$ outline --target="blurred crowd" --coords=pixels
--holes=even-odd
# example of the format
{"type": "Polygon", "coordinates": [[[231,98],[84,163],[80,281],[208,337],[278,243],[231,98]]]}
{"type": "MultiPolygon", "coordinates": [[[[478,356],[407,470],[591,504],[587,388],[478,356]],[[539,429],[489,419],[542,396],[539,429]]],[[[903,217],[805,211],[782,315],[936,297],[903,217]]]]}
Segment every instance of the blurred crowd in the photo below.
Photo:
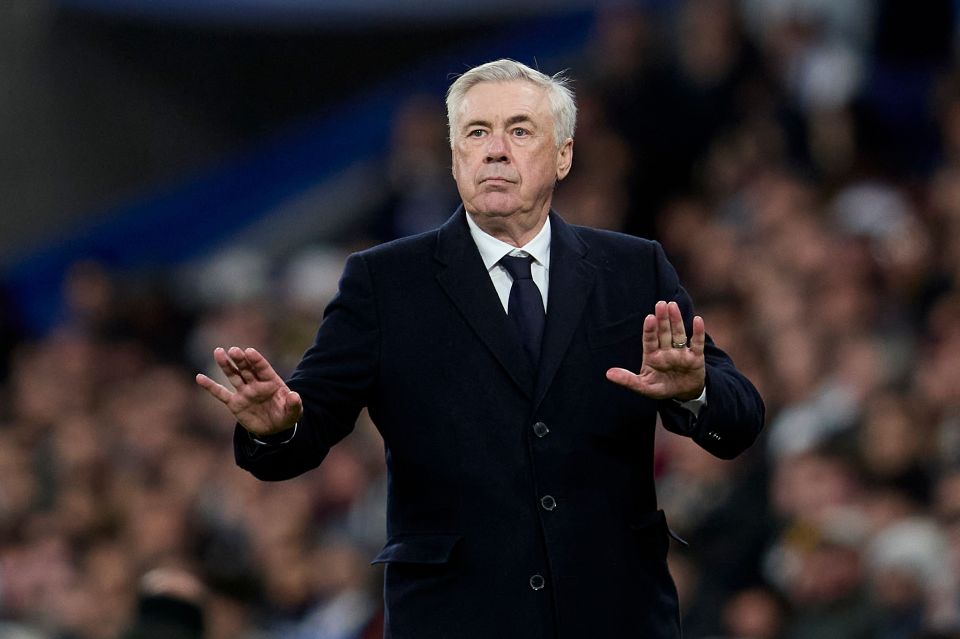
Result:
{"type": "MultiPolygon", "coordinates": [[[[658,494],[673,529],[690,543],[670,551],[688,638],[697,639],[945,639],[960,637],[960,48],[952,1],[878,0],[691,0],[616,6],[601,12],[584,55],[569,62],[580,108],[573,173],[558,189],[553,206],[566,220],[660,239],[713,336],[759,388],[767,404],[768,424],[759,444],[733,463],[714,459],[686,439],[661,432],[657,453],[658,494]]],[[[290,482],[262,483],[234,467],[229,414],[192,384],[195,371],[211,372],[214,345],[255,345],[286,373],[309,345],[348,251],[441,224],[457,205],[441,100],[421,96],[398,109],[392,148],[382,167],[390,195],[341,246],[311,246],[276,264],[248,251],[227,252],[195,272],[152,278],[116,273],[95,262],[76,263],[63,286],[68,316],[51,335],[26,337],[9,318],[0,323],[0,639],[369,639],[382,634],[379,571],[367,564],[383,542],[385,489],[382,442],[366,416],[318,469],[290,482]]]]}

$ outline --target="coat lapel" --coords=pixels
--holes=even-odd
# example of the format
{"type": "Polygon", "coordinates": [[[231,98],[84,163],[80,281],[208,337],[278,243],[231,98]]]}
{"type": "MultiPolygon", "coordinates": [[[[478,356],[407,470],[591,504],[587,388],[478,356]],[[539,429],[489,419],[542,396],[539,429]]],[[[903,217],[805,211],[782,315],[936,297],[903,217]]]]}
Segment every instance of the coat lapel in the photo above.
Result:
{"type": "Polygon", "coordinates": [[[582,315],[593,286],[596,273],[595,267],[585,259],[587,247],[568,225],[556,214],[551,212],[551,240],[548,308],[541,355],[534,397],[534,411],[539,407],[564,357],[576,328],[580,324],[582,315]]]}
{"type": "MultiPolygon", "coordinates": [[[[534,387],[534,371],[526,356],[516,331],[509,321],[469,231],[462,205],[457,211],[438,231],[438,240],[435,258],[443,265],[436,276],[440,285],[478,336],[503,367],[514,382],[525,395],[532,398],[534,387]]],[[[546,332],[550,326],[548,318],[546,332]]]]}

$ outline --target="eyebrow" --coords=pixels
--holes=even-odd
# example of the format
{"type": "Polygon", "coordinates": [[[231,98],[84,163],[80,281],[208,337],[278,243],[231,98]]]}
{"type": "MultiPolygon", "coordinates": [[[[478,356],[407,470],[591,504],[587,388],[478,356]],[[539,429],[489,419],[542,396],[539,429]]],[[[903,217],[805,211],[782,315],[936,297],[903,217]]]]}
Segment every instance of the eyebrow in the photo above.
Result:
{"type": "MultiPolygon", "coordinates": [[[[527,123],[534,124],[532,119],[528,116],[519,114],[510,117],[506,120],[505,125],[507,127],[517,124],[526,122],[527,123]]],[[[488,128],[492,128],[492,124],[489,121],[476,119],[477,120],[472,120],[464,125],[461,129],[468,129],[477,126],[482,126],[488,128]]]]}

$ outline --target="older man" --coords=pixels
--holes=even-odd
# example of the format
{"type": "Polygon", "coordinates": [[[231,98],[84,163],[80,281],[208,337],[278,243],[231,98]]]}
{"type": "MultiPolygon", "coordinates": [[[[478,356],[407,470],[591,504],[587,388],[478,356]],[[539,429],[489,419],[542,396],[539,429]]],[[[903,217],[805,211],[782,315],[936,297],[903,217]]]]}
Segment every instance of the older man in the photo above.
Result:
{"type": "Polygon", "coordinates": [[[763,425],[763,403],[753,387],[711,341],[658,243],[628,236],[568,225],[550,209],[553,188],[572,168],[576,106],[566,83],[508,59],[473,68],[453,82],[447,97],[453,173],[464,205],[438,230],[393,242],[351,256],[315,341],[286,383],[254,348],[218,348],[214,354],[233,391],[199,374],[197,381],[236,416],[235,452],[239,464],[264,480],[284,480],[317,466],[332,446],[349,433],[365,405],[384,438],[389,475],[388,542],[375,561],[385,563],[386,637],[420,639],[680,637],[677,595],[666,566],[669,529],[656,503],[652,467],[656,418],[719,457],[734,457],[752,443],[763,425]]]}

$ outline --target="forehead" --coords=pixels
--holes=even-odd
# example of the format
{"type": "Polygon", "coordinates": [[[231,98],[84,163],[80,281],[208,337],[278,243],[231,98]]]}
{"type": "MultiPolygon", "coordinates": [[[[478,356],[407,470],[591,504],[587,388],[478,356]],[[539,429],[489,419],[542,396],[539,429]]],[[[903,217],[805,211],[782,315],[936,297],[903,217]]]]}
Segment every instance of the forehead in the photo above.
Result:
{"type": "Polygon", "coordinates": [[[521,115],[537,121],[548,121],[553,118],[546,89],[526,81],[518,80],[506,82],[482,82],[472,87],[465,93],[460,110],[461,122],[468,122],[474,119],[493,121],[521,115]]]}

